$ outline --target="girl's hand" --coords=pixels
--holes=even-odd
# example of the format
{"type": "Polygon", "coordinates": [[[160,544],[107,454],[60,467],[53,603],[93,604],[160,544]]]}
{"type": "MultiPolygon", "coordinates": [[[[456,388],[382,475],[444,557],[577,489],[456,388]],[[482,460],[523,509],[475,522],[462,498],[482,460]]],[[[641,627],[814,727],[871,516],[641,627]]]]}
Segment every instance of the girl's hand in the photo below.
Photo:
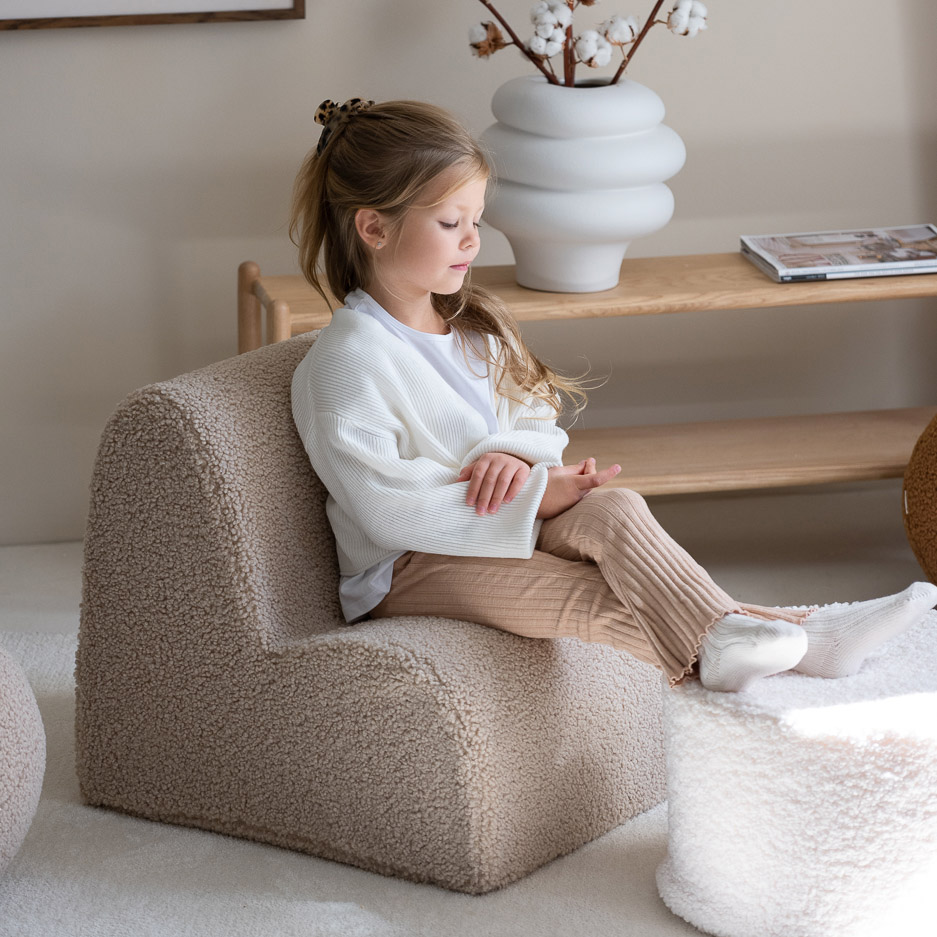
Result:
{"type": "Polygon", "coordinates": [[[576,465],[554,467],[549,469],[547,485],[537,514],[538,518],[547,519],[557,516],[576,504],[592,490],[605,484],[621,472],[621,467],[616,464],[600,471],[596,470],[595,458],[589,458],[576,465]]]}
{"type": "Polygon", "coordinates": [[[490,452],[463,468],[458,478],[458,482],[469,481],[466,504],[475,507],[476,514],[480,516],[497,512],[502,503],[510,503],[524,485],[530,473],[530,466],[522,460],[506,453],[490,452]]]}

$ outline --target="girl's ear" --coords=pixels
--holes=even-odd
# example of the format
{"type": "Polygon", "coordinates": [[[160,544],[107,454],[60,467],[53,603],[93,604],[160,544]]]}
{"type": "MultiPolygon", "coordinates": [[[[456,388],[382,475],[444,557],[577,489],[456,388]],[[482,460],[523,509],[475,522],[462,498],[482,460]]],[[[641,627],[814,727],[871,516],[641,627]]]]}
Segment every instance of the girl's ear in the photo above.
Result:
{"type": "Polygon", "coordinates": [[[359,209],[355,215],[355,225],[359,236],[370,248],[375,248],[378,242],[386,242],[386,234],[384,222],[381,216],[377,211],[370,209],[359,209]]]}

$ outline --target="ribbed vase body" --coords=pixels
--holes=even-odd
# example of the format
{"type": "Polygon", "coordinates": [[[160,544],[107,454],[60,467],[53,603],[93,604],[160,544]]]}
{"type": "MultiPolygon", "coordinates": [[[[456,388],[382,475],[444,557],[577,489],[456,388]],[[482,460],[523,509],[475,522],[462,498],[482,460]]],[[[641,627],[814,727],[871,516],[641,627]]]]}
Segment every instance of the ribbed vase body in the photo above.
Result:
{"type": "Polygon", "coordinates": [[[686,157],[683,142],[675,132],[662,124],[664,105],[654,91],[627,79],[617,84],[569,87],[553,85],[537,75],[511,79],[496,91],[491,105],[496,121],[480,137],[492,156],[497,176],[485,209],[485,222],[506,234],[515,255],[517,283],[533,289],[566,292],[595,292],[616,286],[625,252],[633,239],[661,229],[671,218],[674,205],[672,193],[664,182],[680,170],[686,157]]]}

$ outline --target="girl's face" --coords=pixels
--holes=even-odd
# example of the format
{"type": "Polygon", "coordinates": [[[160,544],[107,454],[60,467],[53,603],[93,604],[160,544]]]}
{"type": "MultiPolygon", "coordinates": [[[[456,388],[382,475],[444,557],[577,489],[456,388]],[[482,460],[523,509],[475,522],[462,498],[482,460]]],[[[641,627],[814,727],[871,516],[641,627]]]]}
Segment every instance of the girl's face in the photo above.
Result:
{"type": "Polygon", "coordinates": [[[407,214],[396,232],[390,235],[384,247],[373,254],[375,278],[383,288],[403,302],[424,302],[430,293],[451,294],[460,289],[469,266],[480,249],[479,222],[484,206],[487,179],[481,178],[470,182],[446,194],[458,177],[459,169],[455,167],[438,175],[427,187],[422,202],[431,207],[414,207],[407,214]]]}

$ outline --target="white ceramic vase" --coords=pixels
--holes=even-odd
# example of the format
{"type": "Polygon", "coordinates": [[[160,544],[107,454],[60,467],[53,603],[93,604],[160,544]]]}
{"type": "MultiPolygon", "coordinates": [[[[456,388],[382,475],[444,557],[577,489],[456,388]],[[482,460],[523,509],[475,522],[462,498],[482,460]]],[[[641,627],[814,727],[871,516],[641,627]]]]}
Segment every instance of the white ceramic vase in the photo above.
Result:
{"type": "Polygon", "coordinates": [[[515,255],[517,283],[532,289],[565,292],[589,292],[610,289],[618,283],[622,261],[631,240],[663,228],[673,215],[673,195],[664,182],[682,168],[686,150],[678,134],[662,124],[664,104],[653,91],[633,81],[570,87],[550,84],[542,76],[524,76],[508,81],[497,90],[491,104],[496,121],[480,137],[492,156],[497,178],[486,203],[485,222],[506,234],[515,255]]]}

